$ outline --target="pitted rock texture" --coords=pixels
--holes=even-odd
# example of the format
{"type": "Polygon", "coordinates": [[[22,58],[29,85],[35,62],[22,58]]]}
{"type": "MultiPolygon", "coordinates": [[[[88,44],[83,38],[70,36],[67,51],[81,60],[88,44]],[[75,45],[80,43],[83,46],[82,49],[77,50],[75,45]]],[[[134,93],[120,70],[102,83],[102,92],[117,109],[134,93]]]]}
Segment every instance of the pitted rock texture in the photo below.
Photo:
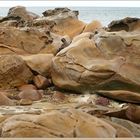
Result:
{"type": "Polygon", "coordinates": [[[20,6],[15,6],[17,7],[13,7],[9,9],[7,16],[0,19],[0,26],[8,26],[17,27],[21,27],[25,26],[28,22],[33,22],[34,18],[35,19],[40,17],[36,14],[29,11],[27,11],[26,7],[20,6]]]}
{"type": "MultiPolygon", "coordinates": [[[[132,100],[129,97],[129,102],[133,101],[139,96],[135,93],[132,92],[138,92],[139,94],[140,88],[140,69],[139,71],[140,64],[139,57],[140,51],[139,46],[140,42],[139,37],[140,39],[140,33],[114,32],[109,32],[101,31],[92,38],[88,35],[84,38],[73,42],[66,48],[61,51],[54,57],[52,67],[52,77],[54,84],[60,88],[81,92],[85,92],[87,91],[91,92],[101,90],[118,90],[131,91],[131,97],[135,96],[132,100]]],[[[128,101],[124,95],[119,100],[128,101]]],[[[140,102],[140,97],[134,102],[140,102]]],[[[115,99],[115,94],[114,97],[115,99]]],[[[128,96],[130,95],[125,95],[128,96]]]]}
{"type": "Polygon", "coordinates": [[[75,36],[83,32],[84,29],[86,25],[85,23],[79,20],[78,19],[78,11],[73,11],[69,9],[65,8],[57,8],[53,10],[48,10],[43,13],[45,17],[44,19],[46,20],[53,21],[55,24],[52,29],[52,32],[56,33],[60,35],[68,35],[71,39],[75,36]]]}
{"type": "Polygon", "coordinates": [[[1,56],[0,57],[0,89],[7,89],[17,87],[27,83],[32,80],[33,76],[32,72],[30,70],[22,59],[22,58],[16,55],[3,55],[1,56]]]}
{"type": "Polygon", "coordinates": [[[37,14],[30,12],[26,10],[26,7],[22,6],[15,6],[17,7],[13,7],[9,9],[7,16],[10,17],[11,16],[16,17],[20,17],[25,21],[31,20],[35,19],[39,17],[37,14]]]}
{"type": "Polygon", "coordinates": [[[47,46],[47,44],[51,43],[53,41],[50,35],[49,34],[34,28],[25,27],[23,28],[5,27],[0,27],[0,43],[3,44],[5,44],[0,46],[2,51],[1,50],[0,54],[6,53],[5,51],[10,54],[12,50],[13,53],[28,54],[33,54],[38,53],[47,46]]]}
{"type": "Polygon", "coordinates": [[[134,31],[139,31],[140,29],[140,19],[139,18],[135,18],[127,17],[126,18],[119,20],[112,21],[108,26],[108,31],[119,31],[124,30],[129,32],[134,31]]]}
{"type": "Polygon", "coordinates": [[[47,10],[42,13],[45,17],[54,16],[59,16],[57,15],[61,16],[63,14],[69,15],[70,16],[76,18],[78,17],[79,13],[78,11],[73,11],[68,8],[56,8],[52,10],[47,10]]]}
{"type": "Polygon", "coordinates": [[[88,137],[108,138],[112,138],[116,137],[117,133],[116,129],[109,124],[102,120],[83,112],[76,110],[71,110],[63,111],[65,110],[58,111],[54,110],[45,114],[39,115],[31,115],[27,114],[17,115],[11,117],[3,122],[1,126],[1,137],[83,137],[81,138],[88,137]]]}

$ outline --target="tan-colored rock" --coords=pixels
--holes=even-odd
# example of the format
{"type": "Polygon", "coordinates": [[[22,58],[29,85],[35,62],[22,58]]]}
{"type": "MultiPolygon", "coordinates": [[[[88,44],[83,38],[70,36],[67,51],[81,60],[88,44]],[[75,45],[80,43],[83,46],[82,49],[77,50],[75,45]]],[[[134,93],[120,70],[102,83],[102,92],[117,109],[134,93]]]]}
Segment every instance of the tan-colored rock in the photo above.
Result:
{"type": "Polygon", "coordinates": [[[87,24],[84,30],[82,31],[85,32],[94,32],[98,29],[103,27],[102,26],[101,22],[97,20],[93,20],[91,23],[87,24]]]}
{"type": "Polygon", "coordinates": [[[33,77],[32,73],[25,63],[22,59],[22,58],[16,55],[4,55],[0,56],[0,89],[8,89],[13,88],[26,84],[30,81],[31,81],[33,77]]]}
{"type": "Polygon", "coordinates": [[[65,94],[58,91],[55,91],[53,95],[54,100],[59,100],[57,101],[61,100],[59,101],[64,100],[66,99],[66,98],[65,94]]]}
{"type": "Polygon", "coordinates": [[[61,35],[68,35],[71,39],[76,36],[83,32],[84,29],[86,24],[83,22],[77,19],[73,19],[69,17],[69,18],[64,19],[60,19],[60,22],[59,20],[55,26],[54,25],[53,32],[54,32],[61,35]]]}
{"type": "Polygon", "coordinates": [[[140,106],[136,105],[129,105],[129,106],[126,111],[126,115],[128,119],[139,124],[140,122],[140,106]]]}
{"type": "Polygon", "coordinates": [[[71,43],[71,38],[70,40],[69,36],[63,36],[52,33],[50,33],[51,37],[52,37],[53,41],[50,45],[47,45],[47,47],[41,50],[41,51],[39,52],[45,54],[43,53],[47,54],[45,53],[49,54],[53,54],[56,55],[60,50],[66,47],[71,43]]]}
{"type": "Polygon", "coordinates": [[[13,101],[6,96],[3,92],[0,92],[0,105],[3,105],[10,106],[14,105],[14,101],[13,101]]]}
{"type": "Polygon", "coordinates": [[[128,129],[126,127],[122,126],[121,125],[110,121],[105,119],[102,119],[111,125],[113,126],[111,127],[114,127],[117,131],[116,137],[123,138],[128,138],[135,137],[133,133],[128,129]]]}
{"type": "Polygon", "coordinates": [[[137,32],[132,32],[130,33],[122,31],[123,32],[110,32],[100,31],[92,37],[88,34],[89,37],[78,39],[72,43],[66,48],[61,51],[54,57],[52,65],[52,79],[54,84],[60,88],[76,91],[81,93],[98,91],[99,90],[103,90],[107,91],[111,90],[117,90],[130,91],[126,94],[122,94],[125,95],[119,97],[112,94],[110,97],[124,101],[131,102],[139,103],[140,101],[139,95],[140,87],[140,71],[139,69],[140,63],[139,59],[140,51],[139,47],[140,43],[140,34],[137,32]],[[131,98],[129,97],[131,94],[131,98]]]}
{"type": "Polygon", "coordinates": [[[74,37],[72,41],[72,43],[73,43],[81,39],[88,38],[86,39],[93,38],[94,37],[94,33],[90,32],[84,32],[86,33],[81,33],[81,34],[74,37]]]}
{"type": "Polygon", "coordinates": [[[3,53],[11,54],[10,52],[18,54],[34,54],[38,53],[43,49],[51,42],[52,42],[52,38],[51,38],[50,34],[46,33],[43,29],[42,31],[35,28],[25,27],[21,28],[7,27],[0,27],[0,43],[3,45],[0,45],[0,50],[2,50],[2,53],[0,51],[0,54],[4,54],[3,53]]]}
{"type": "Polygon", "coordinates": [[[43,77],[50,76],[51,66],[53,55],[54,54],[35,54],[37,55],[22,56],[21,56],[23,59],[27,64],[30,68],[32,70],[38,73],[39,74],[45,76],[43,77]]]}
{"type": "Polygon", "coordinates": [[[103,95],[114,99],[128,101],[126,102],[139,103],[140,101],[140,93],[134,92],[123,90],[113,90],[109,91],[99,90],[95,92],[98,94],[103,95]]]}
{"type": "Polygon", "coordinates": [[[83,112],[77,110],[59,111],[54,110],[45,114],[39,115],[28,115],[30,114],[17,115],[13,116],[6,120],[2,123],[1,132],[1,137],[45,137],[47,138],[52,137],[56,137],[56,138],[60,137],[64,137],[66,138],[70,137],[95,138],[93,137],[100,138],[113,138],[115,137],[117,132],[116,131],[111,125],[102,120],[83,112]]]}
{"type": "Polygon", "coordinates": [[[17,16],[22,18],[22,19],[26,21],[31,20],[32,20],[39,17],[37,14],[27,11],[25,7],[23,6],[17,6],[10,8],[8,12],[8,15],[6,16],[10,16],[17,17],[17,16]]]}
{"type": "Polygon", "coordinates": [[[74,18],[77,18],[79,14],[79,12],[77,11],[73,11],[68,8],[64,7],[66,8],[56,8],[52,10],[47,10],[42,13],[45,17],[56,16],[60,15],[59,16],[61,17],[65,15],[65,16],[69,16],[68,15],[74,18]]]}
{"type": "Polygon", "coordinates": [[[107,30],[112,32],[115,31],[119,31],[124,30],[129,32],[130,30],[130,32],[133,31],[139,31],[140,29],[140,19],[139,18],[135,18],[127,17],[126,18],[119,20],[115,20],[111,22],[108,26],[108,29],[107,30]]]}
{"type": "Polygon", "coordinates": [[[83,32],[84,28],[86,25],[85,23],[79,20],[78,20],[77,16],[78,18],[78,11],[71,11],[70,9],[64,8],[56,8],[53,10],[48,10],[43,13],[45,17],[46,20],[54,21],[55,23],[55,24],[52,30],[53,32],[61,35],[67,35],[71,38],[72,38],[77,35],[83,32]]]}
{"type": "Polygon", "coordinates": [[[25,84],[27,85],[23,85],[17,88],[21,91],[32,89],[36,90],[37,89],[36,86],[35,86],[32,84],[25,84]]]}
{"type": "Polygon", "coordinates": [[[40,100],[42,98],[42,94],[36,90],[31,89],[29,90],[25,90],[20,92],[18,96],[19,96],[20,99],[26,99],[34,101],[40,100]]]}
{"type": "Polygon", "coordinates": [[[0,26],[5,26],[20,27],[27,26],[28,21],[29,22],[33,22],[33,20],[39,17],[37,14],[27,11],[25,7],[21,6],[15,6],[17,7],[13,7],[9,9],[7,16],[0,19],[0,26]]]}
{"type": "Polygon", "coordinates": [[[49,80],[46,78],[40,75],[36,75],[38,76],[35,76],[33,80],[34,82],[34,83],[38,89],[45,89],[49,86],[50,86],[49,80]]]}
{"type": "Polygon", "coordinates": [[[131,134],[132,132],[135,137],[140,137],[140,125],[124,119],[114,118],[116,117],[111,117],[111,121],[120,125],[126,128],[130,131],[131,131],[131,134]]]}
{"type": "Polygon", "coordinates": [[[24,106],[28,105],[32,105],[33,101],[32,103],[32,100],[28,99],[21,99],[19,102],[20,105],[24,106]]]}

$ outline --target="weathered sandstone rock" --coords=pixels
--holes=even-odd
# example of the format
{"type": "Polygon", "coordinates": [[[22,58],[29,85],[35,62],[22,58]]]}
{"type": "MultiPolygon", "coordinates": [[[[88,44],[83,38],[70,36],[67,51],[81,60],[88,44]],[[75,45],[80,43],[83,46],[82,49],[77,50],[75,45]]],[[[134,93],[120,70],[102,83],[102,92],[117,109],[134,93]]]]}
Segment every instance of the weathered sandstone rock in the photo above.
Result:
{"type": "Polygon", "coordinates": [[[24,20],[26,21],[31,20],[32,20],[39,17],[37,14],[27,11],[25,7],[21,6],[15,6],[17,7],[13,7],[9,9],[7,16],[11,17],[10,16],[16,17],[20,17],[24,20]]]}
{"type": "Polygon", "coordinates": [[[111,117],[111,121],[120,125],[126,128],[130,131],[132,132],[135,137],[140,137],[140,125],[124,119],[114,118],[116,117],[111,117]]]}
{"type": "Polygon", "coordinates": [[[112,21],[108,26],[108,31],[119,31],[124,30],[129,32],[130,31],[135,31],[135,30],[139,31],[140,29],[140,19],[139,18],[135,18],[127,17],[126,18],[119,20],[112,21]]]}
{"type": "MultiPolygon", "coordinates": [[[[140,51],[139,47],[140,43],[140,34],[135,32],[131,33],[123,32],[109,32],[101,31],[93,37],[90,36],[73,42],[66,48],[61,51],[54,57],[52,67],[52,77],[54,84],[60,88],[81,92],[85,92],[87,91],[91,92],[101,90],[118,90],[131,91],[127,93],[129,94],[124,94],[120,100],[139,103],[140,101],[139,95],[140,87],[140,72],[139,68],[140,66],[139,59],[140,51]],[[131,95],[132,99],[127,96],[131,95]]],[[[115,98],[115,95],[110,96],[115,98]]]]}
{"type": "Polygon", "coordinates": [[[37,89],[36,86],[35,86],[31,84],[25,84],[27,85],[23,85],[19,87],[18,86],[19,91],[27,90],[32,89],[36,90],[37,89]]]}
{"type": "Polygon", "coordinates": [[[126,111],[126,115],[128,119],[139,124],[140,122],[140,114],[139,116],[140,112],[140,106],[134,105],[129,105],[128,109],[126,111]]]}
{"type": "Polygon", "coordinates": [[[33,101],[29,99],[21,99],[19,102],[19,104],[23,106],[30,105],[34,102],[33,101]]]}
{"type": "Polygon", "coordinates": [[[0,26],[7,26],[18,27],[22,27],[27,25],[31,22],[32,23],[34,19],[38,18],[40,17],[36,14],[26,10],[26,8],[22,6],[18,6],[10,8],[8,13],[7,16],[0,19],[0,26]]]}
{"type": "Polygon", "coordinates": [[[117,133],[115,129],[110,125],[104,121],[88,114],[77,110],[59,111],[54,110],[45,114],[39,115],[24,115],[26,114],[20,115],[16,115],[12,117],[9,118],[2,123],[1,132],[1,136],[4,137],[82,137],[82,138],[86,137],[110,138],[114,138],[115,137],[117,133]]]}
{"type": "Polygon", "coordinates": [[[32,73],[25,63],[22,59],[22,58],[16,55],[3,55],[1,56],[0,57],[0,89],[8,89],[17,87],[27,83],[32,80],[33,76],[32,73]]]}
{"type": "Polygon", "coordinates": [[[67,35],[71,38],[72,38],[77,35],[81,33],[84,29],[86,25],[86,24],[81,21],[77,19],[78,15],[78,12],[76,11],[71,11],[70,9],[64,8],[56,8],[53,10],[48,10],[43,13],[45,17],[46,20],[54,21],[55,22],[55,26],[53,27],[52,32],[62,35],[67,35]]]}
{"type": "Polygon", "coordinates": [[[10,51],[12,51],[16,53],[21,52],[20,54],[24,53],[29,54],[33,54],[38,53],[43,49],[51,42],[52,42],[52,39],[49,34],[34,28],[31,28],[27,27],[21,28],[7,27],[0,27],[0,43],[5,45],[2,46],[1,44],[1,49],[10,49],[10,51]]]}
{"type": "Polygon", "coordinates": [[[38,76],[35,76],[33,80],[35,85],[36,85],[36,87],[40,89],[44,89],[48,87],[50,84],[49,80],[47,78],[40,75],[36,75],[38,76]]]}
{"type": "Polygon", "coordinates": [[[52,54],[56,55],[60,50],[66,47],[71,43],[71,38],[70,40],[69,36],[64,36],[58,35],[54,33],[50,33],[50,37],[51,36],[53,41],[52,42],[50,45],[46,45],[48,46],[46,47],[39,52],[44,54],[48,53],[46,54],[52,54]]]}
{"type": "Polygon", "coordinates": [[[30,68],[32,70],[45,77],[48,76],[50,77],[51,67],[52,60],[53,56],[53,54],[35,54],[37,55],[22,56],[21,56],[26,63],[30,68]]]}
{"type": "Polygon", "coordinates": [[[115,137],[120,137],[121,138],[125,137],[127,138],[136,137],[134,135],[130,130],[125,127],[120,125],[120,124],[115,123],[105,119],[102,119],[114,127],[117,131],[117,136],[115,137]]]}
{"type": "Polygon", "coordinates": [[[14,105],[14,102],[10,99],[2,92],[0,92],[0,105],[4,105],[9,106],[14,105]]]}
{"type": "Polygon", "coordinates": [[[32,89],[28,90],[24,90],[20,92],[18,96],[19,96],[20,99],[28,99],[34,101],[40,100],[42,97],[41,93],[36,90],[32,89]]]}
{"type": "Polygon", "coordinates": [[[102,28],[102,24],[99,22],[101,21],[93,20],[91,23],[87,24],[84,30],[82,31],[85,32],[92,32],[96,31],[96,29],[102,28]]]}

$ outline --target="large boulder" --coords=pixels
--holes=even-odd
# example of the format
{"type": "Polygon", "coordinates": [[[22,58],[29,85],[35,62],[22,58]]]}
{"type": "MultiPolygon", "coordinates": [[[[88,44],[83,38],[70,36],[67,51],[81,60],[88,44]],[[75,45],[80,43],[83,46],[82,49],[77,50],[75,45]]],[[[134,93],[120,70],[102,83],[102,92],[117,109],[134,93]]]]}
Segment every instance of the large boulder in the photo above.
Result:
{"type": "Polygon", "coordinates": [[[50,32],[45,29],[40,29],[29,27],[20,28],[8,27],[0,27],[0,54],[34,54],[41,53],[46,54],[51,53],[55,55],[59,50],[63,48],[68,46],[70,44],[71,40],[68,36],[63,36],[55,34],[50,32]]]}
{"type": "Polygon", "coordinates": [[[51,73],[51,66],[53,55],[54,54],[35,54],[37,55],[22,56],[21,56],[22,58],[26,63],[31,70],[45,77],[48,76],[46,77],[50,77],[51,73]]]}
{"type": "Polygon", "coordinates": [[[135,18],[127,17],[126,18],[119,20],[115,20],[111,22],[108,26],[108,31],[119,31],[123,30],[128,31],[133,31],[138,30],[139,32],[140,28],[140,19],[139,18],[135,18]]]}
{"type": "Polygon", "coordinates": [[[43,19],[47,20],[56,22],[55,23],[55,25],[52,30],[53,32],[61,35],[69,35],[70,38],[72,38],[77,35],[81,33],[84,29],[86,24],[79,20],[78,19],[78,13],[79,15],[78,11],[71,11],[70,9],[66,8],[56,8],[53,10],[48,10],[44,12],[43,11],[43,15],[46,17],[43,19]]]}
{"type": "Polygon", "coordinates": [[[119,98],[112,94],[105,94],[103,95],[118,99],[120,100],[139,103],[140,101],[139,95],[140,89],[140,71],[139,69],[140,65],[139,54],[140,56],[140,51],[139,47],[140,43],[140,33],[116,32],[108,32],[102,31],[98,33],[93,37],[86,34],[87,37],[75,41],[70,45],[66,48],[61,51],[54,57],[52,67],[52,78],[55,85],[61,88],[69,90],[73,90],[81,93],[86,91],[91,92],[102,90],[108,91],[109,90],[121,90],[125,91],[122,97],[122,93],[119,95],[123,98],[119,98]],[[125,95],[126,91],[132,91],[125,95]],[[131,99],[129,97],[131,93],[131,99]]]}
{"type": "Polygon", "coordinates": [[[31,81],[33,77],[32,73],[28,67],[25,63],[23,59],[22,61],[22,58],[16,55],[3,55],[1,56],[0,57],[0,89],[7,89],[17,87],[27,83],[31,81]]]}
{"type": "Polygon", "coordinates": [[[27,9],[25,7],[21,6],[15,6],[17,7],[13,7],[9,9],[7,16],[0,19],[0,26],[11,26],[16,27],[23,26],[28,22],[33,22],[34,18],[35,19],[40,17],[36,14],[29,11],[27,11],[27,9]]]}
{"type": "Polygon", "coordinates": [[[69,110],[65,111],[63,110],[58,111],[54,110],[45,114],[39,115],[31,115],[27,114],[17,115],[11,117],[2,122],[1,129],[1,137],[52,137],[82,137],[82,138],[86,137],[92,138],[90,137],[107,138],[112,138],[116,137],[117,133],[116,129],[109,124],[104,121],[100,119],[83,112],[76,110],[69,110]]]}
{"type": "Polygon", "coordinates": [[[15,53],[22,54],[24,53],[29,54],[33,54],[38,53],[47,46],[47,44],[51,43],[53,41],[50,35],[50,34],[40,30],[34,28],[30,28],[28,27],[22,28],[6,27],[0,27],[0,42],[2,45],[1,44],[0,48],[2,51],[1,50],[0,54],[6,53],[8,54],[12,52],[15,53]]]}

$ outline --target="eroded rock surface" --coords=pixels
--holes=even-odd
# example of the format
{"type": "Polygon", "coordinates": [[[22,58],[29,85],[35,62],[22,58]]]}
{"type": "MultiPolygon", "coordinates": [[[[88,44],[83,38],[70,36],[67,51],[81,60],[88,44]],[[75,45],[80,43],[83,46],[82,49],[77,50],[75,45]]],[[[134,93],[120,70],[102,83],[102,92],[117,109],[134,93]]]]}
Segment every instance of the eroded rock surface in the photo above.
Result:
{"type": "Polygon", "coordinates": [[[52,42],[52,39],[49,34],[48,34],[43,31],[38,30],[34,28],[27,28],[29,27],[22,28],[6,27],[0,27],[0,43],[5,45],[1,45],[0,48],[2,50],[0,54],[7,53],[7,54],[11,54],[11,52],[19,54],[34,54],[38,53],[43,49],[51,42],[52,42]]]}
{"type": "Polygon", "coordinates": [[[27,83],[32,80],[33,76],[33,75],[29,68],[28,68],[26,64],[22,59],[22,58],[16,55],[3,55],[1,56],[0,57],[0,89],[8,89],[17,87],[27,83]]]}
{"type": "Polygon", "coordinates": [[[77,35],[83,32],[84,29],[86,24],[83,22],[79,20],[78,19],[78,11],[73,11],[67,8],[56,8],[53,10],[48,10],[43,13],[45,17],[46,20],[54,21],[55,23],[55,25],[52,30],[53,32],[61,35],[67,35],[71,38],[72,38],[77,35]]]}
{"type": "Polygon", "coordinates": [[[20,115],[16,115],[8,119],[2,123],[1,132],[1,136],[4,137],[84,137],[99,137],[97,138],[105,137],[109,138],[110,137],[115,137],[117,133],[115,129],[112,126],[105,122],[93,116],[91,116],[86,113],[80,111],[74,110],[69,110],[67,111],[51,111],[50,113],[39,115],[24,115],[26,114],[20,115]]]}
{"type": "Polygon", "coordinates": [[[50,77],[51,73],[50,75],[51,71],[51,66],[53,55],[54,54],[35,54],[37,55],[22,56],[21,56],[22,58],[30,68],[32,70],[39,74],[40,74],[46,77],[46,76],[50,77]]]}
{"type": "MultiPolygon", "coordinates": [[[[139,56],[140,52],[139,47],[140,42],[139,40],[140,34],[138,33],[115,32],[113,33],[102,31],[92,37],[88,35],[82,39],[80,39],[81,37],[75,41],[69,46],[58,53],[53,60],[52,73],[52,78],[55,85],[61,88],[81,92],[96,90],[96,91],[101,90],[124,90],[127,94],[124,93],[120,98],[120,100],[139,103],[140,101],[139,95],[140,85],[140,79],[139,81],[140,74],[139,67],[140,65],[139,60],[139,56]],[[130,99],[126,97],[132,95],[130,99]],[[130,90],[132,92],[126,92],[130,90]],[[133,92],[137,92],[134,95],[133,92]]],[[[115,99],[115,94],[114,97],[115,99]]]]}
{"type": "Polygon", "coordinates": [[[140,29],[140,19],[139,18],[135,18],[127,17],[126,18],[119,20],[112,21],[108,26],[108,31],[119,31],[124,30],[129,32],[130,31],[139,31],[140,29]]]}

